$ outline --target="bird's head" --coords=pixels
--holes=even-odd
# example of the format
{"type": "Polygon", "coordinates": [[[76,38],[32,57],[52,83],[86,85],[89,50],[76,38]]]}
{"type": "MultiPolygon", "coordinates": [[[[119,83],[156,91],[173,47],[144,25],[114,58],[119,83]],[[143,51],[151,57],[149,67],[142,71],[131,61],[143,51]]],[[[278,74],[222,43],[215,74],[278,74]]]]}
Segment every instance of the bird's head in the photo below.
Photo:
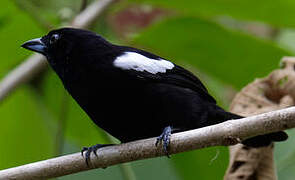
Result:
{"type": "Polygon", "coordinates": [[[60,28],[62,29],[53,30],[43,37],[30,40],[21,45],[22,47],[35,52],[43,54],[48,60],[51,66],[62,66],[66,64],[70,64],[79,59],[87,59],[80,56],[104,52],[111,48],[112,45],[100,36],[90,31],[85,30],[81,29],[69,28],[60,28]]]}

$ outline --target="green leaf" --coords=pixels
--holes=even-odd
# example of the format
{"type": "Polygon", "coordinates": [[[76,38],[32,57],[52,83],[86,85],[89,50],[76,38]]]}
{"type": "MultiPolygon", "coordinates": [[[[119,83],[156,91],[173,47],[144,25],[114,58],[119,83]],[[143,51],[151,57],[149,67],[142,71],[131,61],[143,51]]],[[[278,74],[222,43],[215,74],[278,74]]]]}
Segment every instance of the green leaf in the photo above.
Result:
{"type": "Polygon", "coordinates": [[[288,140],[283,142],[277,143],[275,145],[275,160],[279,179],[290,180],[294,177],[295,165],[295,149],[294,145],[295,135],[295,129],[292,129],[287,131],[289,136],[288,140]]]}
{"type": "Polygon", "coordinates": [[[13,96],[11,96],[4,101],[1,105],[0,112],[1,122],[0,141],[1,145],[0,152],[1,155],[0,160],[0,168],[2,169],[10,167],[17,166],[28,163],[49,158],[52,157],[53,149],[53,141],[50,130],[46,126],[46,124],[40,113],[36,111],[38,104],[35,102],[30,90],[26,88],[21,88],[16,91],[13,96]]]}
{"type": "Polygon", "coordinates": [[[184,1],[174,0],[165,1],[153,0],[129,0],[132,2],[137,2],[146,3],[161,7],[179,11],[184,14],[207,17],[212,17],[222,15],[233,16],[231,17],[247,20],[262,21],[276,26],[295,27],[295,15],[293,12],[295,8],[295,1],[291,0],[275,0],[271,1],[265,0],[211,0],[210,1],[204,0],[188,0],[184,1]]]}
{"type": "Polygon", "coordinates": [[[8,73],[17,63],[21,62],[24,58],[30,54],[29,51],[20,48],[20,45],[27,41],[27,40],[41,36],[44,33],[41,29],[26,13],[19,10],[11,0],[1,0],[0,23],[0,37],[1,41],[0,46],[1,51],[0,56],[1,61],[0,62],[0,77],[2,77],[8,73]]]}
{"type": "Polygon", "coordinates": [[[277,67],[279,60],[284,56],[291,54],[268,41],[258,39],[248,35],[226,29],[215,23],[207,20],[190,17],[178,17],[166,20],[149,28],[136,37],[133,42],[138,45],[143,46],[150,51],[158,54],[165,58],[170,60],[178,64],[192,65],[203,72],[208,74],[236,87],[240,88],[255,78],[264,76],[272,70],[277,67]]]}
{"type": "Polygon", "coordinates": [[[206,180],[215,179],[223,179],[227,166],[229,160],[228,149],[227,147],[210,147],[212,148],[207,148],[179,154],[173,156],[172,159],[176,168],[182,177],[182,179],[188,180],[193,179],[202,179],[206,180]]]}

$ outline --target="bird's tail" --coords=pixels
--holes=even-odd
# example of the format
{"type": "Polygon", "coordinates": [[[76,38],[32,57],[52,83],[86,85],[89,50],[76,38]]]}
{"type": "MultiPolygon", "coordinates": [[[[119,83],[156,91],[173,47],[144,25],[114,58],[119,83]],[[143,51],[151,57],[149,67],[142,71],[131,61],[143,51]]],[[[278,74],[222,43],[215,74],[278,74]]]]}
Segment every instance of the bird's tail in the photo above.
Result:
{"type": "MultiPolygon", "coordinates": [[[[243,141],[242,140],[242,144],[243,144],[250,147],[262,147],[270,145],[272,142],[276,142],[285,141],[288,137],[288,135],[283,131],[278,131],[280,132],[268,133],[270,134],[261,135],[250,138],[243,141]]],[[[230,114],[228,114],[230,118],[228,119],[239,119],[244,117],[231,113],[227,112],[230,114]]]]}

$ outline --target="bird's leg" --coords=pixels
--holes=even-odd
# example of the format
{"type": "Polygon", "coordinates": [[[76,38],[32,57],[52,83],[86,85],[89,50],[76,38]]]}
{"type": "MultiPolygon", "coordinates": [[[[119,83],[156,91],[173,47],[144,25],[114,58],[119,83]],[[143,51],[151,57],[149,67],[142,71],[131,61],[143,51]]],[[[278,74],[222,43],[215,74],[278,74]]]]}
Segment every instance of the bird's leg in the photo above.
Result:
{"type": "Polygon", "coordinates": [[[85,159],[87,166],[89,166],[90,155],[92,151],[97,157],[97,153],[96,151],[101,148],[108,146],[115,145],[113,144],[98,144],[88,147],[83,147],[82,151],[81,149],[81,154],[84,158],[83,154],[86,150],[85,159]]]}
{"type": "Polygon", "coordinates": [[[155,145],[157,146],[160,141],[162,142],[163,147],[164,151],[168,158],[170,157],[169,154],[168,150],[169,151],[170,138],[172,131],[172,127],[170,126],[166,126],[168,127],[165,127],[161,135],[157,137],[157,139],[155,145]]]}

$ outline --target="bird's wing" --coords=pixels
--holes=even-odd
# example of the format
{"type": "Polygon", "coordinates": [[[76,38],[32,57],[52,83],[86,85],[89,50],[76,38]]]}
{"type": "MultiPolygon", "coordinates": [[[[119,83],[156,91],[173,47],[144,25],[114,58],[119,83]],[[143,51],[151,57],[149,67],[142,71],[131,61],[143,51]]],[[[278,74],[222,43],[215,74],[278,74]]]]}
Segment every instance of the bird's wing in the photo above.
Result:
{"type": "Polygon", "coordinates": [[[198,93],[200,97],[210,102],[216,103],[215,99],[209,94],[206,88],[199,79],[190,72],[185,69],[155,55],[146,52],[142,53],[134,52],[125,52],[114,60],[114,66],[123,70],[123,72],[129,76],[132,79],[143,81],[155,82],[167,84],[172,84],[181,87],[190,89],[198,93]]]}

